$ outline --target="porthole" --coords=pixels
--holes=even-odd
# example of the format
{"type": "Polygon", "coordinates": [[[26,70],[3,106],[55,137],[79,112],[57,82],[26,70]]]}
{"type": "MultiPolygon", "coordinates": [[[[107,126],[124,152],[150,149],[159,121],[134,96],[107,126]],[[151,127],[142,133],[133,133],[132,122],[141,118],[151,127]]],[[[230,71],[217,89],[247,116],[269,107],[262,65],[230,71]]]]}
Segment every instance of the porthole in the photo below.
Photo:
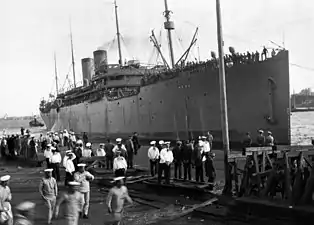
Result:
{"type": "Polygon", "coordinates": [[[160,103],[161,104],[164,102],[161,100],[160,103]]]}
{"type": "Polygon", "coordinates": [[[139,99],[140,100],[142,100],[141,96],[139,99]]]}
{"type": "Polygon", "coordinates": [[[207,93],[205,91],[204,96],[207,96],[207,93]]]}
{"type": "Polygon", "coordinates": [[[117,104],[118,105],[120,105],[119,101],[117,104]]]}

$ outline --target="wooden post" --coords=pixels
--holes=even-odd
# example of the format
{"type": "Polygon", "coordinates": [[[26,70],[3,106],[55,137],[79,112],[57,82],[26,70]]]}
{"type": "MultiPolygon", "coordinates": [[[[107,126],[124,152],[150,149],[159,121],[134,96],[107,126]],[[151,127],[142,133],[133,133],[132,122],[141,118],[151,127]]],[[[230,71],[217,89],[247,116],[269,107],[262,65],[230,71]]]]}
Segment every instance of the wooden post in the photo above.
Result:
{"type": "Polygon", "coordinates": [[[227,103],[226,91],[225,74],[225,65],[224,60],[223,41],[222,34],[221,17],[220,4],[220,0],[216,0],[216,5],[217,27],[218,46],[219,54],[219,71],[220,93],[220,97],[221,115],[222,137],[223,141],[224,159],[225,184],[224,190],[223,193],[230,196],[232,187],[231,188],[232,183],[231,178],[230,180],[231,174],[229,172],[228,164],[229,146],[228,122],[227,103]]]}

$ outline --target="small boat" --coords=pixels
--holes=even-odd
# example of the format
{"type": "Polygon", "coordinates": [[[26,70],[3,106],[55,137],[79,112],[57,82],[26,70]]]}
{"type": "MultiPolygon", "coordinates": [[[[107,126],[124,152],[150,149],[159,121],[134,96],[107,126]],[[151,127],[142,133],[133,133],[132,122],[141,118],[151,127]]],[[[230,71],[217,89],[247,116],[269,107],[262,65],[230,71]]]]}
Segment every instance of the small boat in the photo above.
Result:
{"type": "Polygon", "coordinates": [[[43,127],[44,125],[44,124],[40,122],[35,118],[29,122],[29,126],[32,127],[43,127]]]}

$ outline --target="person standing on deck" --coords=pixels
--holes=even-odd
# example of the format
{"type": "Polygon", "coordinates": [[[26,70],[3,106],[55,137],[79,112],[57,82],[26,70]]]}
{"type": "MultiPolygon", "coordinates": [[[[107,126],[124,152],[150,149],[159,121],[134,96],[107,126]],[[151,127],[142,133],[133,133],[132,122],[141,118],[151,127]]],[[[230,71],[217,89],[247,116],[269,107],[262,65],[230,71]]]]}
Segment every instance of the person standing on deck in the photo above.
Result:
{"type": "Polygon", "coordinates": [[[90,198],[90,181],[94,180],[94,176],[87,171],[85,171],[85,168],[86,164],[78,164],[79,171],[74,174],[74,179],[75,181],[80,183],[79,191],[82,195],[81,202],[81,206],[80,210],[82,215],[81,216],[86,219],[88,218],[88,214],[90,198]]]}
{"type": "Polygon", "coordinates": [[[14,225],[33,225],[34,223],[35,208],[36,204],[32,202],[27,201],[21,203],[14,208],[16,209],[15,220],[14,225]]]}
{"type": "Polygon", "coordinates": [[[177,176],[179,173],[179,179],[182,179],[182,143],[181,141],[177,141],[175,146],[172,151],[173,152],[174,164],[174,176],[177,180],[178,176],[177,176]]]}
{"type": "Polygon", "coordinates": [[[47,144],[47,147],[44,151],[44,156],[46,161],[47,167],[47,168],[51,168],[50,159],[53,154],[51,150],[52,146],[51,148],[51,144],[47,144]]]}
{"type": "Polygon", "coordinates": [[[124,157],[119,154],[122,154],[118,151],[119,152],[116,152],[117,157],[115,157],[113,164],[113,171],[116,177],[124,176],[126,175],[126,171],[128,167],[127,164],[127,163],[124,157]]]}
{"type": "Polygon", "coordinates": [[[127,152],[127,157],[128,155],[127,160],[128,168],[133,168],[133,158],[135,150],[134,144],[133,143],[132,136],[129,136],[129,137],[128,141],[127,139],[125,145],[127,152]]]}
{"type": "Polygon", "coordinates": [[[265,139],[264,132],[263,130],[259,130],[258,133],[257,139],[256,139],[258,147],[262,147],[265,146],[265,139]]]}
{"type": "MultiPolygon", "coordinates": [[[[103,143],[102,142],[99,146],[99,147],[96,151],[96,156],[99,157],[106,157],[106,153],[104,149],[105,144],[103,143]]],[[[99,162],[98,165],[99,168],[103,168],[104,166],[105,165],[99,162]]]]}
{"type": "Polygon", "coordinates": [[[265,145],[268,146],[274,146],[274,137],[272,136],[272,132],[270,131],[266,132],[268,133],[266,138],[265,139],[265,145]]]}
{"type": "Polygon", "coordinates": [[[141,146],[138,139],[138,134],[139,133],[135,132],[133,134],[132,140],[134,147],[134,155],[137,155],[138,150],[142,147],[141,146]]]}
{"type": "Polygon", "coordinates": [[[198,143],[195,148],[193,156],[195,168],[196,175],[195,177],[197,182],[204,182],[203,171],[203,141],[201,140],[200,139],[198,143]]]}
{"type": "Polygon", "coordinates": [[[69,181],[73,181],[74,177],[75,167],[73,161],[76,157],[74,153],[73,154],[71,150],[67,150],[69,151],[66,151],[66,155],[63,160],[63,165],[65,168],[65,186],[67,186],[69,181]]]}
{"type": "Polygon", "coordinates": [[[166,180],[166,184],[170,184],[170,168],[171,164],[173,161],[174,160],[172,150],[171,152],[170,148],[167,146],[171,143],[169,142],[162,143],[161,141],[163,149],[160,152],[160,157],[158,175],[158,183],[161,184],[162,176],[163,172],[166,180]]]}
{"type": "Polygon", "coordinates": [[[82,157],[89,158],[93,156],[94,156],[94,155],[91,149],[92,148],[92,144],[88,142],[87,144],[86,142],[86,148],[83,149],[82,153],[82,157]]]}
{"type": "Polygon", "coordinates": [[[11,191],[8,185],[8,183],[11,177],[10,175],[6,175],[1,177],[0,178],[0,208],[2,224],[8,225],[12,225],[13,223],[13,215],[11,205],[12,196],[11,191]]]}
{"type": "Polygon", "coordinates": [[[151,141],[150,143],[151,147],[148,150],[148,157],[150,164],[150,168],[151,176],[154,177],[158,172],[158,166],[159,154],[159,150],[156,146],[156,141],[151,141]]]}
{"type": "Polygon", "coordinates": [[[122,224],[124,205],[126,200],[129,204],[133,204],[133,202],[128,193],[128,190],[123,181],[126,177],[116,177],[115,179],[114,177],[115,186],[112,188],[110,190],[107,197],[106,204],[108,208],[108,211],[111,216],[111,218],[110,223],[114,225],[118,225],[122,224]]]}
{"type": "Polygon", "coordinates": [[[62,160],[61,155],[57,150],[56,148],[52,147],[51,150],[52,150],[52,154],[50,160],[52,170],[53,168],[52,175],[58,182],[60,182],[60,165],[62,160]]]}
{"type": "Polygon", "coordinates": [[[160,140],[156,146],[159,150],[159,153],[163,148],[164,141],[162,140],[160,140]]]}
{"type": "Polygon", "coordinates": [[[188,143],[184,143],[182,149],[182,157],[184,173],[184,180],[191,180],[191,168],[192,158],[193,148],[193,144],[188,143]]]}
{"type": "Polygon", "coordinates": [[[59,217],[58,216],[60,207],[62,203],[65,203],[65,214],[66,224],[64,225],[78,225],[79,218],[80,206],[81,199],[82,197],[80,192],[78,192],[78,189],[81,184],[79,182],[71,181],[68,184],[68,190],[64,193],[61,194],[61,196],[57,202],[55,212],[55,218],[59,217]]]}
{"type": "Polygon", "coordinates": [[[121,138],[117,138],[116,141],[117,145],[114,147],[112,151],[113,151],[114,157],[116,156],[116,152],[120,152],[121,153],[119,154],[125,158],[127,158],[127,151],[125,147],[122,143],[122,139],[121,138]]]}
{"type": "Polygon", "coordinates": [[[56,201],[56,199],[58,195],[58,188],[56,180],[52,177],[52,173],[53,169],[46,169],[44,170],[45,174],[45,177],[41,179],[39,186],[39,192],[45,204],[48,208],[48,224],[51,224],[53,213],[55,209],[56,201]]]}
{"type": "Polygon", "coordinates": [[[113,169],[113,150],[115,146],[112,144],[110,139],[108,139],[106,144],[105,144],[106,160],[106,164],[107,170],[113,169]]]}

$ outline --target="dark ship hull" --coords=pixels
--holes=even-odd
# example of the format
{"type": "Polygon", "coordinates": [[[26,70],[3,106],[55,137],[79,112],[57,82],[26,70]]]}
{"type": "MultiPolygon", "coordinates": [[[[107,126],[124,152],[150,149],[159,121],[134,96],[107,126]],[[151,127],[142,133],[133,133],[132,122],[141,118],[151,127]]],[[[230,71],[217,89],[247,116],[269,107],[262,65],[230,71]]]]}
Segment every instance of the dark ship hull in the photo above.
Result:
{"type": "MultiPolygon", "coordinates": [[[[142,86],[137,95],[115,100],[108,100],[106,96],[95,102],[86,101],[72,106],[63,106],[58,109],[52,109],[47,113],[40,114],[49,130],[71,129],[77,133],[87,132],[92,139],[109,137],[111,138],[120,137],[124,138],[136,131],[142,139],[165,139],[169,140],[193,138],[207,131],[211,131],[217,142],[221,142],[221,128],[219,82],[218,69],[205,66],[198,66],[188,71],[179,72],[173,79],[162,81],[146,86],[142,86]]],[[[241,143],[245,132],[251,132],[253,139],[258,129],[271,130],[278,144],[290,144],[290,119],[289,64],[288,51],[280,51],[278,55],[265,61],[248,64],[235,65],[227,69],[226,74],[228,109],[230,139],[231,143],[241,143]]]]}

